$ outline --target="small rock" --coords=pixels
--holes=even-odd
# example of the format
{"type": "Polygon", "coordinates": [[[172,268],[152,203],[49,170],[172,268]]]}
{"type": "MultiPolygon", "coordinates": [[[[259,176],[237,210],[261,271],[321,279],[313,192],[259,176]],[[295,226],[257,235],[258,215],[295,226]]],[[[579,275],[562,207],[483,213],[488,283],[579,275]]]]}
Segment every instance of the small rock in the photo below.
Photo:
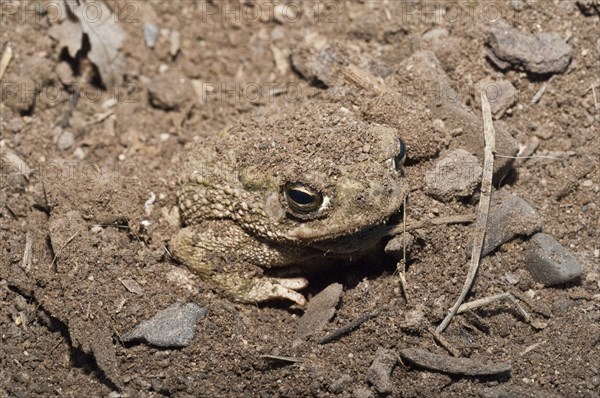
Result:
{"type": "Polygon", "coordinates": [[[59,149],[61,150],[65,150],[71,147],[74,143],[74,135],[72,132],[68,131],[64,131],[59,137],[57,143],[59,149]]]}
{"type": "Polygon", "coordinates": [[[340,377],[331,383],[330,382],[329,389],[330,391],[335,394],[340,394],[345,391],[346,387],[352,382],[352,379],[350,375],[346,374],[342,374],[340,377]]]}
{"type": "Polygon", "coordinates": [[[411,333],[417,333],[425,329],[427,323],[426,312],[425,307],[421,304],[417,304],[415,308],[405,313],[403,318],[399,325],[402,330],[411,333]]]}
{"type": "Polygon", "coordinates": [[[335,313],[335,308],[338,303],[343,291],[342,285],[338,283],[334,283],[327,287],[309,301],[305,313],[299,320],[296,328],[294,346],[297,346],[301,341],[314,334],[322,330],[324,326],[328,323],[335,313]]]}
{"type": "Polygon", "coordinates": [[[524,260],[527,268],[535,281],[548,285],[554,285],[561,284],[576,280],[582,275],[582,268],[578,260],[574,257],[558,242],[550,235],[542,233],[538,233],[530,240],[528,249],[526,250],[524,260]]]}
{"type": "Polygon", "coordinates": [[[392,392],[393,384],[390,378],[393,368],[397,362],[397,357],[393,351],[388,349],[379,348],[376,353],[374,360],[367,372],[367,377],[370,382],[380,394],[388,394],[392,392]]]}
{"type": "Polygon", "coordinates": [[[82,148],[80,147],[77,147],[73,153],[73,156],[78,159],[81,160],[83,160],[85,156],[85,154],[82,148]]]}
{"type": "Polygon", "coordinates": [[[189,80],[181,76],[166,73],[158,76],[149,83],[148,90],[149,99],[152,106],[169,111],[183,109],[192,99],[191,84],[189,80]]]}
{"type": "Polygon", "coordinates": [[[534,131],[534,135],[544,140],[547,140],[553,137],[554,135],[553,131],[549,129],[546,128],[542,130],[538,130],[534,131]]]}
{"type": "Polygon", "coordinates": [[[189,345],[195,336],[195,326],[198,318],[204,318],[208,313],[208,309],[200,307],[194,303],[190,303],[183,305],[177,303],[157,313],[154,317],[137,325],[132,331],[122,336],[122,341],[127,342],[140,341],[144,341],[157,347],[170,348],[184,347],[189,345]]]}
{"type": "Polygon", "coordinates": [[[516,157],[518,157],[516,161],[517,164],[526,162],[529,158],[529,157],[533,155],[537,149],[539,145],[539,138],[536,136],[531,136],[525,143],[524,145],[520,147],[520,150],[516,157]]]}
{"type": "Polygon", "coordinates": [[[437,44],[443,41],[449,37],[449,30],[442,28],[435,28],[422,35],[421,39],[421,44],[437,44]]]}
{"type": "Polygon", "coordinates": [[[362,386],[358,387],[353,390],[353,398],[372,398],[375,396],[374,395],[371,390],[366,387],[362,386]]]}
{"type": "Polygon", "coordinates": [[[150,48],[154,48],[156,44],[157,40],[157,36],[159,32],[159,28],[157,25],[149,23],[144,23],[143,28],[143,33],[144,39],[146,46],[150,48]]]}
{"type": "Polygon", "coordinates": [[[95,225],[91,227],[90,230],[92,233],[96,234],[100,233],[104,231],[104,228],[102,226],[98,225],[95,225]]]}
{"type": "Polygon", "coordinates": [[[170,37],[170,54],[173,58],[174,57],[178,54],[180,47],[180,38],[181,36],[179,31],[172,31],[170,37]]]}
{"type": "Polygon", "coordinates": [[[499,68],[504,69],[509,65],[517,69],[537,74],[559,73],[565,71],[571,61],[572,49],[557,32],[546,32],[534,35],[522,32],[513,28],[504,21],[498,21],[490,27],[487,33],[486,42],[491,50],[490,58],[499,68]]]}
{"type": "Polygon", "coordinates": [[[438,161],[434,169],[427,172],[424,178],[425,192],[429,195],[446,202],[461,197],[467,197],[473,194],[481,178],[482,170],[479,160],[473,155],[462,149],[457,149],[446,154],[442,159],[438,161]]]}
{"type": "Polygon", "coordinates": [[[506,273],[505,275],[505,279],[508,283],[512,285],[516,285],[519,281],[519,278],[515,275],[510,273],[506,273]]]}
{"type": "MultiPolygon", "coordinates": [[[[384,249],[386,253],[394,257],[398,261],[402,259],[404,255],[404,235],[400,234],[392,238],[386,245],[384,249]]],[[[412,247],[414,243],[414,236],[407,232],[406,235],[406,250],[407,254],[411,252],[412,247]]]]}
{"type": "Polygon", "coordinates": [[[517,236],[529,236],[541,230],[542,224],[541,216],[534,208],[521,198],[510,194],[504,191],[498,191],[493,194],[493,199],[488,216],[487,228],[481,255],[483,257],[491,252],[501,245],[511,240],[517,236]]]}
{"type": "Polygon", "coordinates": [[[476,103],[480,104],[480,97],[479,92],[483,89],[487,96],[489,101],[492,114],[496,117],[502,116],[517,100],[517,91],[510,81],[502,79],[496,80],[488,77],[483,79],[477,83],[477,90],[475,94],[476,103]]]}
{"type": "Polygon", "coordinates": [[[520,11],[524,8],[525,4],[524,5],[524,0],[511,0],[511,6],[514,10],[519,11],[520,11]]]}
{"type": "Polygon", "coordinates": [[[589,16],[600,15],[600,1],[598,0],[576,0],[576,4],[579,9],[585,16],[589,16]]]}

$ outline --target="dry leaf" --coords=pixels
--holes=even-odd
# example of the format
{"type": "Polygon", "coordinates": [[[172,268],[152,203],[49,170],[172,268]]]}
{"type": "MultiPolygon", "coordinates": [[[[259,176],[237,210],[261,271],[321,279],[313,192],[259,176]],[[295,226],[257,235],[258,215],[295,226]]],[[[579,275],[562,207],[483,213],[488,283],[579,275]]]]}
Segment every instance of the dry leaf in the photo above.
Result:
{"type": "Polygon", "coordinates": [[[126,63],[124,57],[119,51],[125,37],[125,33],[119,25],[117,20],[103,1],[91,0],[81,0],[78,5],[70,1],[64,2],[74,15],[79,18],[83,32],[88,35],[91,48],[88,57],[92,63],[96,65],[99,71],[101,78],[106,87],[121,83],[126,69],[126,63]],[[99,11],[95,14],[93,10],[99,11]],[[93,3],[91,7],[87,5],[93,3]]]}
{"type": "Polygon", "coordinates": [[[102,81],[106,87],[121,83],[126,69],[126,62],[123,54],[119,51],[126,35],[120,26],[117,19],[103,1],[95,0],[63,0],[60,6],[63,10],[61,23],[53,26],[49,32],[52,37],[58,40],[60,48],[67,47],[70,54],[73,58],[82,46],[82,37],[85,33],[89,39],[90,47],[87,57],[97,67],[102,81]]]}
{"type": "Polygon", "coordinates": [[[67,18],[60,24],[52,26],[49,30],[49,35],[53,38],[59,41],[59,47],[62,48],[66,47],[70,56],[75,58],[77,53],[81,49],[82,43],[82,36],[83,32],[79,23],[80,22],[74,22],[67,18]]]}
{"type": "Polygon", "coordinates": [[[55,5],[60,8],[59,14],[60,18],[59,19],[60,23],[52,26],[49,30],[49,35],[53,38],[59,41],[59,48],[67,48],[70,56],[75,58],[77,53],[82,47],[82,38],[83,32],[80,24],[77,18],[68,12],[66,5],[62,2],[59,2],[55,5]]]}

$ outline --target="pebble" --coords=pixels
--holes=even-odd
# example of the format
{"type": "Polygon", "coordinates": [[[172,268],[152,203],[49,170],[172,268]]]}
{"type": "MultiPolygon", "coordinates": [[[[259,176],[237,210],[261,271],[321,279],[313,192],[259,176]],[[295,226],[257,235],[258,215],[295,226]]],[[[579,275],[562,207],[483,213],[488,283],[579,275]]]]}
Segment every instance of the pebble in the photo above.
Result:
{"type": "Polygon", "coordinates": [[[57,144],[59,149],[61,150],[65,150],[70,148],[74,143],[74,135],[72,132],[68,131],[63,131],[65,132],[62,132],[58,139],[57,144]]]}
{"type": "Polygon", "coordinates": [[[321,331],[326,324],[328,323],[335,313],[336,307],[343,292],[343,286],[337,282],[328,286],[309,301],[304,315],[299,320],[296,329],[293,346],[298,346],[303,340],[312,335],[321,331]]]}
{"type": "Polygon", "coordinates": [[[160,30],[158,26],[154,24],[148,23],[144,23],[143,28],[143,33],[144,39],[146,46],[150,48],[154,48],[156,44],[157,40],[157,36],[160,30]]]}
{"type": "Polygon", "coordinates": [[[517,99],[517,91],[510,81],[503,79],[496,80],[487,77],[477,82],[477,91],[475,97],[477,103],[480,104],[480,97],[479,93],[482,88],[484,90],[488,98],[490,105],[490,110],[495,117],[500,117],[513,105],[514,105],[517,99]]]}
{"type": "Polygon", "coordinates": [[[181,35],[179,31],[172,31],[170,37],[170,54],[173,58],[174,57],[178,54],[180,47],[180,39],[181,35]]]}
{"type": "Polygon", "coordinates": [[[512,285],[516,285],[519,281],[519,279],[516,275],[508,273],[505,274],[505,279],[508,283],[512,285]]]}
{"type": "Polygon", "coordinates": [[[546,32],[533,35],[513,28],[504,21],[498,21],[490,27],[487,33],[486,42],[491,50],[487,54],[488,58],[501,69],[505,69],[511,66],[517,69],[537,74],[547,74],[565,72],[571,60],[572,52],[571,46],[567,44],[557,32],[546,32]]]}
{"type": "Polygon", "coordinates": [[[390,377],[393,369],[397,362],[397,357],[393,351],[389,349],[378,348],[373,362],[367,372],[367,377],[369,381],[380,394],[388,394],[392,392],[393,384],[390,377]]]}
{"type": "MultiPolygon", "coordinates": [[[[394,257],[398,261],[402,259],[404,255],[404,241],[403,234],[399,234],[392,238],[386,245],[384,249],[386,253],[394,257]]],[[[407,232],[406,235],[406,250],[407,254],[410,253],[415,239],[413,235],[407,232]]]]}
{"type": "Polygon", "coordinates": [[[518,236],[529,236],[541,230],[542,224],[541,216],[531,205],[521,198],[504,191],[498,191],[493,194],[493,199],[488,216],[487,228],[481,255],[483,257],[490,253],[498,247],[518,236]]]}
{"type": "Polygon", "coordinates": [[[189,303],[184,305],[176,303],[158,313],[150,319],[142,322],[129,332],[121,337],[123,342],[143,341],[154,346],[166,348],[175,348],[188,346],[192,341],[195,335],[195,326],[198,318],[204,318],[208,313],[208,309],[199,307],[196,303],[189,303]]]}
{"type": "Polygon", "coordinates": [[[564,247],[551,236],[543,233],[537,233],[530,241],[524,257],[525,264],[535,281],[549,286],[561,284],[573,281],[579,279],[582,273],[582,267],[578,260],[570,254],[566,248],[564,247]]]}
{"type": "Polygon", "coordinates": [[[189,80],[175,74],[166,74],[158,76],[151,81],[148,86],[148,92],[150,103],[153,107],[169,111],[182,109],[192,101],[193,94],[189,80]]]}
{"type": "Polygon", "coordinates": [[[524,8],[525,4],[524,5],[524,0],[511,0],[511,7],[516,11],[520,11],[524,8]]]}
{"type": "Polygon", "coordinates": [[[73,156],[78,159],[81,160],[83,160],[85,156],[85,154],[82,148],[80,147],[77,147],[73,153],[73,156]]]}
{"type": "Polygon", "coordinates": [[[425,193],[435,198],[446,202],[463,197],[467,197],[473,194],[481,178],[482,170],[478,158],[463,149],[458,149],[447,153],[442,159],[440,159],[433,169],[427,172],[424,178],[424,187],[425,193]]]}

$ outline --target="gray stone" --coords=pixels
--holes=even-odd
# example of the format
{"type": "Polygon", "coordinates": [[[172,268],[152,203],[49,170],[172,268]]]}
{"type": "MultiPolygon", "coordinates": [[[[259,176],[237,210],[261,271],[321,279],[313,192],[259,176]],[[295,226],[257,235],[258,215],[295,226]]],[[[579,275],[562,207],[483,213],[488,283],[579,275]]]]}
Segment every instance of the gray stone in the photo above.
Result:
{"type": "Polygon", "coordinates": [[[448,38],[449,36],[449,32],[447,29],[443,28],[435,28],[425,33],[421,38],[421,42],[424,43],[437,43],[442,41],[448,38]]]}
{"type": "Polygon", "coordinates": [[[582,273],[582,268],[578,260],[574,257],[558,242],[550,235],[542,233],[537,233],[530,241],[524,257],[525,264],[535,281],[548,285],[556,285],[574,281],[580,278],[582,273]]]}
{"type": "Polygon", "coordinates": [[[342,284],[336,283],[330,285],[310,300],[304,314],[299,320],[296,328],[294,346],[296,346],[304,339],[322,330],[324,326],[328,323],[335,313],[335,308],[343,292],[342,284]]]}
{"type": "Polygon", "coordinates": [[[392,392],[393,384],[390,378],[393,368],[397,362],[397,357],[393,351],[388,349],[379,348],[376,353],[374,360],[367,372],[367,377],[369,381],[380,394],[388,394],[392,392]]]}
{"type": "Polygon", "coordinates": [[[484,257],[501,245],[511,240],[517,236],[529,236],[541,230],[542,224],[541,216],[531,205],[521,198],[510,194],[504,191],[498,191],[493,194],[493,199],[488,216],[486,233],[482,250],[481,256],[484,257]]]}
{"type": "Polygon", "coordinates": [[[168,111],[185,109],[193,100],[193,93],[190,81],[185,77],[175,74],[166,74],[158,76],[151,81],[148,86],[148,94],[150,103],[153,107],[162,109],[168,111]]]}
{"type": "Polygon", "coordinates": [[[497,80],[487,77],[477,83],[477,89],[475,99],[479,109],[481,101],[479,93],[482,88],[485,92],[490,104],[490,109],[493,115],[497,118],[502,116],[517,100],[517,91],[510,81],[502,79],[497,80]]]}
{"type": "Polygon", "coordinates": [[[522,32],[513,28],[504,21],[498,21],[490,27],[487,33],[486,42],[491,49],[490,60],[503,70],[507,63],[514,68],[538,74],[560,73],[566,70],[571,60],[572,49],[557,32],[546,32],[534,35],[522,32]]]}
{"type": "Polygon", "coordinates": [[[146,46],[150,48],[154,48],[156,44],[157,40],[157,36],[159,32],[159,28],[157,25],[149,23],[144,23],[143,28],[143,33],[144,39],[146,46]]]}
{"type": "Polygon", "coordinates": [[[62,132],[58,139],[57,145],[60,150],[65,150],[71,147],[74,143],[74,135],[72,132],[68,131],[63,131],[65,132],[62,132]]]}
{"type": "MultiPolygon", "coordinates": [[[[384,250],[388,254],[394,257],[398,261],[402,259],[404,255],[404,238],[403,234],[399,234],[391,239],[386,245],[384,250]]],[[[414,243],[414,236],[407,232],[406,235],[406,250],[407,254],[410,252],[414,243]]]]}
{"type": "Polygon", "coordinates": [[[120,338],[125,342],[142,341],[155,346],[166,348],[184,347],[189,345],[195,336],[195,326],[198,318],[204,318],[208,313],[208,309],[200,307],[194,303],[190,303],[183,305],[176,303],[158,313],[150,319],[142,322],[131,331],[120,338]]]}
{"type": "Polygon", "coordinates": [[[429,195],[443,201],[450,201],[455,199],[472,195],[481,179],[482,170],[478,158],[463,149],[458,149],[448,153],[436,163],[435,168],[427,172],[424,178],[424,191],[429,195]]]}

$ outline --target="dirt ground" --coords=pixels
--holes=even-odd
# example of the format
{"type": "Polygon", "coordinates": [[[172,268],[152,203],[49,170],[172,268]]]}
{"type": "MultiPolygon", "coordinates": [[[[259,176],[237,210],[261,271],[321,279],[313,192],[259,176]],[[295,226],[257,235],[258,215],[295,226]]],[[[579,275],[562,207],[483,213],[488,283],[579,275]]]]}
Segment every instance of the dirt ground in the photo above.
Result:
{"type": "MultiPolygon", "coordinates": [[[[283,302],[256,306],[234,304],[218,296],[204,283],[170,258],[166,246],[177,227],[168,213],[175,206],[174,188],[182,149],[253,112],[277,112],[282,102],[307,101],[327,90],[321,83],[306,80],[290,65],[290,56],[311,34],[342,43],[375,62],[383,75],[425,45],[420,37],[436,28],[446,28],[450,36],[432,48],[463,102],[479,115],[474,85],[487,76],[509,80],[517,90],[516,102],[494,122],[509,132],[521,145],[538,136],[537,158],[517,162],[502,187],[526,200],[543,215],[543,231],[553,236],[580,261],[583,271],[579,282],[549,288],[534,281],[522,262],[527,239],[516,238],[485,258],[468,300],[510,291],[533,317],[526,323],[510,302],[498,303],[456,317],[443,335],[461,357],[512,365],[511,375],[500,377],[466,377],[421,369],[399,361],[391,375],[393,397],[467,396],[480,397],[600,397],[600,166],[599,122],[600,18],[593,1],[471,0],[446,2],[385,0],[357,1],[286,2],[288,15],[253,1],[132,1],[108,2],[126,35],[121,50],[127,65],[123,82],[103,88],[97,70],[84,60],[74,60],[48,32],[55,22],[56,1],[2,1],[0,51],[11,46],[14,56],[2,81],[3,99],[0,105],[0,139],[18,170],[3,168],[0,189],[0,397],[162,396],[183,397],[375,397],[378,393],[366,378],[377,349],[421,348],[447,355],[426,329],[437,326],[457,298],[466,275],[472,231],[465,225],[436,226],[418,230],[406,276],[410,301],[403,300],[393,262],[379,259],[311,275],[308,298],[333,282],[341,283],[345,291],[334,318],[320,333],[298,346],[291,346],[301,311],[283,302]],[[525,33],[558,32],[572,47],[572,60],[565,73],[537,76],[513,70],[499,71],[484,56],[486,30],[499,17],[525,33]],[[181,349],[161,349],[142,344],[124,344],[119,337],[173,303],[191,303],[209,308],[209,316],[198,321],[193,344],[181,349]],[[378,314],[351,333],[325,345],[316,340],[366,314],[378,314]],[[159,26],[154,49],[144,43],[143,23],[159,26]],[[303,357],[303,363],[272,362],[261,355],[303,357]],[[204,98],[197,97],[192,80],[212,86],[204,98]],[[173,56],[172,33],[180,32],[180,43],[173,56]],[[423,315],[417,323],[408,318],[416,313],[423,315]]],[[[425,196],[418,185],[413,188],[407,217],[415,220],[475,212],[478,197],[443,204],[425,196]]],[[[421,175],[436,159],[412,167],[412,175],[421,175]]]]}

